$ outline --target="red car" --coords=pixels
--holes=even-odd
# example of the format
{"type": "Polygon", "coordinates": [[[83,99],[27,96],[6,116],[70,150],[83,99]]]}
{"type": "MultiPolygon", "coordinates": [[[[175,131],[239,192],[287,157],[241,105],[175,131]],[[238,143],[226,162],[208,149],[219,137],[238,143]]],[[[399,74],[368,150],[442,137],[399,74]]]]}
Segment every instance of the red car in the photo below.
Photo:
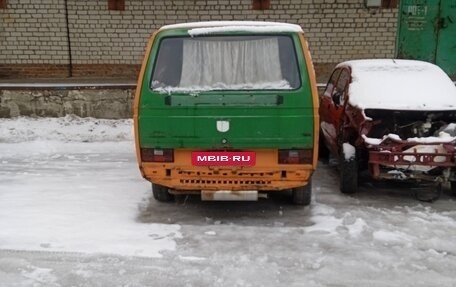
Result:
{"type": "Polygon", "coordinates": [[[343,62],[337,65],[331,76],[324,93],[320,98],[321,138],[323,148],[327,148],[331,154],[339,159],[340,167],[340,190],[344,193],[355,193],[358,188],[358,173],[367,169],[374,179],[388,179],[441,182],[450,182],[452,191],[456,193],[456,87],[449,77],[438,67],[430,63],[418,61],[384,59],[386,60],[359,60],[343,62]]]}

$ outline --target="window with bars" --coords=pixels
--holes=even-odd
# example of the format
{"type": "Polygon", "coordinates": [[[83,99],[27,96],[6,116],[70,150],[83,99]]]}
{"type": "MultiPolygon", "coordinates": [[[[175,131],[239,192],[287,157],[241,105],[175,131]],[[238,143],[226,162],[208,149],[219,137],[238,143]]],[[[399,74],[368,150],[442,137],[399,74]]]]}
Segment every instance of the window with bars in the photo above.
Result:
{"type": "Polygon", "coordinates": [[[125,0],[108,0],[108,10],[119,11],[124,11],[125,9],[125,0]]]}
{"type": "Polygon", "coordinates": [[[6,9],[7,7],[7,0],[0,0],[0,9],[6,9]]]}

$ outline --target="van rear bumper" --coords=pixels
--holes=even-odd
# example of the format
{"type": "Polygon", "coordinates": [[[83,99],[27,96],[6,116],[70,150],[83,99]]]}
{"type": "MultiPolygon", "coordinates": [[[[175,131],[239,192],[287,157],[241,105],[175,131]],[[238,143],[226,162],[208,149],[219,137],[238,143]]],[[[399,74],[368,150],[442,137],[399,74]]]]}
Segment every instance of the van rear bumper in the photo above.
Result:
{"type": "Polygon", "coordinates": [[[248,190],[269,191],[289,189],[306,185],[316,167],[311,164],[278,164],[278,149],[268,149],[254,150],[256,157],[256,163],[252,166],[198,166],[192,165],[191,155],[194,149],[174,149],[174,162],[165,163],[149,162],[140,162],[140,169],[144,178],[156,184],[160,184],[178,192],[180,190],[189,192],[193,189],[197,194],[201,190],[215,191],[216,190],[229,190],[233,191],[248,190]]]}
{"type": "Polygon", "coordinates": [[[313,171],[312,165],[281,165],[275,168],[259,167],[202,167],[182,166],[171,164],[143,163],[141,168],[144,178],[154,183],[162,185],[175,190],[230,190],[234,191],[245,190],[272,191],[276,190],[279,191],[306,185],[310,178],[313,171]]]}

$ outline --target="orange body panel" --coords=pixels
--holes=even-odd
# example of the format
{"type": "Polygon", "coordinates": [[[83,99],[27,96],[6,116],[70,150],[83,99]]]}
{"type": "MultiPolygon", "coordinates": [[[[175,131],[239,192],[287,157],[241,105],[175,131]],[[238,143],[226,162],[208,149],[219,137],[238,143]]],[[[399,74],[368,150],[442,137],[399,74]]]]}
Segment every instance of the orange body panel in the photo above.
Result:
{"type": "Polygon", "coordinates": [[[317,165],[318,159],[319,134],[320,125],[319,112],[319,100],[318,91],[316,83],[316,77],[312,59],[308,46],[307,42],[304,37],[304,35],[300,32],[299,36],[303,51],[308,71],[311,88],[312,94],[313,107],[314,117],[314,146],[313,153],[314,151],[313,158],[313,169],[315,170],[317,165]]]}
{"type": "Polygon", "coordinates": [[[149,59],[152,48],[153,43],[158,32],[157,31],[153,33],[148,42],[144,58],[142,64],[136,88],[134,101],[133,108],[133,115],[135,135],[135,142],[137,159],[142,176],[145,177],[142,167],[140,152],[139,139],[139,127],[138,123],[139,109],[140,96],[146,67],[148,59],[149,59]]]}
{"type": "Polygon", "coordinates": [[[142,162],[142,171],[146,179],[155,183],[166,186],[172,189],[181,190],[250,190],[254,189],[259,190],[282,190],[306,185],[314,168],[311,164],[307,165],[277,164],[278,158],[278,151],[273,149],[255,150],[256,154],[256,165],[248,167],[246,166],[192,166],[191,161],[191,149],[176,149],[174,152],[174,163],[156,163],[142,162]]]}

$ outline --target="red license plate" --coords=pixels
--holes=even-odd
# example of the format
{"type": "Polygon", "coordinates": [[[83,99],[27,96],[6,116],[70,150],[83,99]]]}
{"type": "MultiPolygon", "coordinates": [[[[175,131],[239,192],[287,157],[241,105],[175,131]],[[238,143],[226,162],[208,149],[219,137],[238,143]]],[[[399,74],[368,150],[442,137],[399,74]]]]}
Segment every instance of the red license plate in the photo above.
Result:
{"type": "Polygon", "coordinates": [[[256,156],[255,152],[246,152],[192,152],[192,165],[197,166],[254,166],[256,162],[256,156]]]}

